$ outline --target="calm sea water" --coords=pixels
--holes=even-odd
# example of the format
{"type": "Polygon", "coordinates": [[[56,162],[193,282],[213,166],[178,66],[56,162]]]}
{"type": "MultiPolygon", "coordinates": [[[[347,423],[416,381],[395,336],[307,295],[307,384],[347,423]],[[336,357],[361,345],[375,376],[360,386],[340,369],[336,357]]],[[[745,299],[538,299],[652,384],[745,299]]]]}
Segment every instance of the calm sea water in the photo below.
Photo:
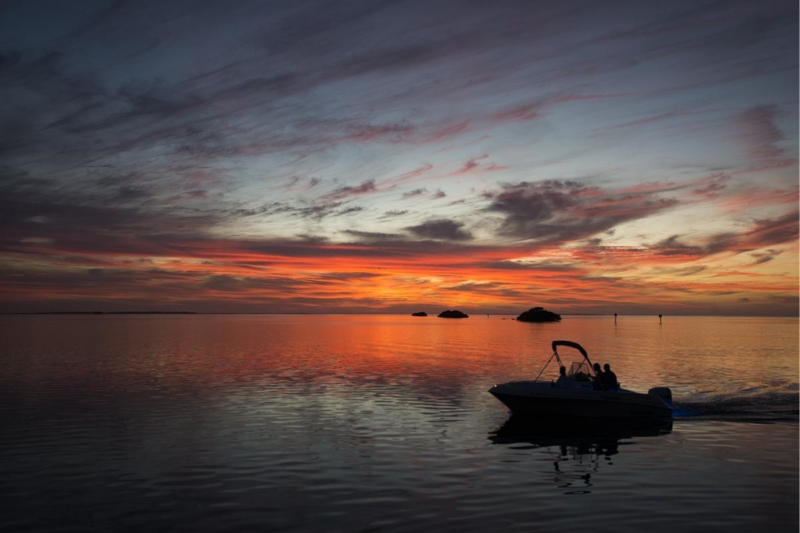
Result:
{"type": "Polygon", "coordinates": [[[386,316],[12,316],[0,317],[0,525],[1,531],[572,531],[798,531],[798,319],[686,317],[620,317],[566,317],[560,324],[527,324],[477,315],[465,320],[386,316]],[[659,384],[672,387],[677,407],[672,427],[611,429],[519,424],[487,391],[494,383],[534,377],[551,353],[550,342],[556,338],[581,342],[595,361],[611,363],[624,387],[642,391],[659,384]]]}

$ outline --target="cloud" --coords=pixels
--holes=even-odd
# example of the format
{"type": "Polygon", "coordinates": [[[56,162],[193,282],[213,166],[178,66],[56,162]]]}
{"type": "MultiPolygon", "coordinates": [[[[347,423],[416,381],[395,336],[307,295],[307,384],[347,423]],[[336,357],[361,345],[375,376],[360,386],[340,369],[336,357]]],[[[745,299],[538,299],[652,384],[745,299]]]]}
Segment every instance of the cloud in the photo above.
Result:
{"type": "Polygon", "coordinates": [[[203,284],[205,288],[217,291],[239,291],[247,289],[247,285],[245,282],[238,278],[226,275],[212,275],[203,284]]]}
{"type": "Polygon", "coordinates": [[[697,184],[700,186],[692,190],[693,194],[707,200],[711,200],[716,199],[719,195],[726,187],[731,178],[731,176],[724,174],[715,174],[703,179],[697,184]]]}
{"type": "Polygon", "coordinates": [[[469,173],[477,169],[480,165],[479,161],[485,159],[489,157],[488,155],[483,155],[478,157],[474,157],[470,159],[458,170],[453,173],[453,175],[461,175],[469,173]]]}
{"type": "Polygon", "coordinates": [[[756,265],[763,264],[771,261],[783,252],[780,250],[769,249],[762,252],[754,252],[750,255],[756,259],[753,264],[756,265]]]}
{"type": "Polygon", "coordinates": [[[567,180],[547,180],[543,182],[506,184],[500,192],[488,194],[492,201],[484,210],[503,216],[497,233],[501,235],[547,244],[568,242],[587,238],[612,229],[618,224],[644,218],[661,212],[677,205],[678,200],[670,198],[661,198],[657,194],[644,192],[632,193],[590,187],[579,182],[567,180]]]}
{"type": "MultiPolygon", "coordinates": [[[[401,289],[384,290],[382,277],[349,278],[370,288],[352,292],[337,277],[382,266],[398,277],[428,280],[425,291],[469,280],[459,297],[480,293],[471,302],[509,300],[543,278],[543,288],[615,302],[653,301],[661,289],[616,279],[703,256],[710,278],[726,268],[713,253],[743,254],[752,264],[777,263],[775,247],[797,241],[797,223],[781,214],[796,204],[796,131],[787,125],[796,114],[796,2],[664,3],[648,11],[582,1],[575,4],[466,3],[458,6],[359,1],[335,5],[317,0],[296,5],[249,3],[236,8],[201,0],[188,12],[180,4],[114,2],[106,8],[56,9],[43,25],[41,8],[22,2],[2,7],[6,27],[0,69],[0,261],[6,266],[0,286],[26,305],[88,306],[91,302],[250,310],[340,305],[352,310],[390,308],[401,289]],[[664,219],[675,235],[652,246],[606,247],[598,235],[679,205],[686,210],[664,219]],[[701,239],[687,225],[703,203],[713,201],[725,230],[701,239]],[[389,210],[382,191],[443,212],[389,210]],[[516,184],[499,185],[486,173],[504,168],[487,160],[486,152],[503,161],[516,184]],[[740,146],[748,168],[729,156],[731,140],[740,146]],[[693,171],[719,167],[721,174],[693,180],[693,171]],[[651,75],[664,65],[678,66],[671,76],[651,75]],[[599,178],[540,180],[596,172],[599,178]],[[674,127],[680,136],[663,135],[662,126],[674,127]]],[[[796,280],[771,274],[774,268],[740,268],[764,275],[752,289],[795,294],[796,280]]],[[[689,296],[692,265],[680,264],[664,273],[689,296]]],[[[785,247],[780,263],[797,256],[793,247],[785,247]]],[[[430,296],[410,290],[397,299],[430,296]]]]}
{"type": "Polygon", "coordinates": [[[367,272],[327,272],[329,273],[320,274],[316,277],[323,280],[342,281],[350,281],[362,279],[372,279],[383,276],[381,275],[383,274],[367,272]]]}
{"type": "Polygon", "coordinates": [[[659,242],[649,248],[654,251],[659,255],[666,255],[664,256],[676,255],[686,257],[691,257],[705,255],[708,251],[699,246],[685,244],[680,242],[681,236],[679,235],[673,235],[659,242]]]}
{"type": "Polygon", "coordinates": [[[466,173],[478,167],[480,165],[477,161],[478,158],[473,158],[468,161],[464,165],[459,172],[462,173],[466,173]]]}
{"type": "Polygon", "coordinates": [[[414,197],[421,196],[427,193],[427,189],[425,188],[420,188],[410,191],[406,192],[402,194],[402,199],[406,199],[414,197]]]}
{"type": "Polygon", "coordinates": [[[778,144],[786,139],[783,133],[777,126],[775,120],[779,113],[778,105],[762,105],[750,108],[734,116],[733,123],[735,136],[752,159],[759,160],[779,158],[785,156],[785,150],[778,144]]]}
{"type": "Polygon", "coordinates": [[[341,207],[347,203],[340,201],[311,205],[306,202],[302,201],[297,204],[291,204],[287,202],[274,202],[251,208],[233,208],[228,212],[231,216],[244,218],[251,217],[258,217],[262,218],[275,217],[285,218],[294,217],[318,221],[332,217],[353,215],[364,211],[364,206],[341,207]]]}
{"type": "Polygon", "coordinates": [[[303,242],[311,244],[317,244],[329,242],[329,238],[325,236],[316,235],[310,234],[299,234],[295,236],[295,237],[303,242]]]}
{"type": "Polygon", "coordinates": [[[345,137],[350,140],[364,142],[375,141],[400,143],[401,142],[407,142],[412,138],[412,134],[416,132],[418,128],[412,124],[406,123],[377,125],[373,124],[360,124],[356,123],[345,127],[345,137]]]}
{"type": "Polygon", "coordinates": [[[324,195],[320,198],[322,201],[329,202],[341,200],[356,196],[360,196],[376,192],[377,191],[376,184],[374,179],[369,179],[356,186],[342,186],[324,195]]]}
{"type": "Polygon", "coordinates": [[[534,271],[539,270],[543,271],[562,272],[577,271],[580,267],[575,264],[551,262],[552,261],[519,261],[507,260],[505,261],[495,261],[475,264],[476,267],[494,270],[511,270],[534,271]]]}
{"type": "Polygon", "coordinates": [[[404,235],[389,233],[371,232],[356,230],[345,230],[342,232],[349,236],[365,241],[383,241],[402,240],[407,237],[404,235]]]}
{"type": "Polygon", "coordinates": [[[349,207],[341,210],[337,212],[337,215],[348,215],[360,212],[364,210],[364,208],[360,206],[352,206],[354,207],[349,207]]]}
{"type": "Polygon", "coordinates": [[[518,105],[499,110],[490,115],[489,119],[494,122],[500,122],[527,121],[536,119],[541,116],[541,112],[544,107],[544,101],[518,105]]]}
{"type": "Polygon", "coordinates": [[[697,266],[679,267],[660,267],[654,269],[654,273],[658,275],[669,276],[677,276],[682,277],[689,276],[706,271],[709,267],[698,265],[697,266]]]}
{"type": "Polygon", "coordinates": [[[763,247],[791,242],[796,242],[800,236],[798,229],[798,221],[800,214],[797,210],[773,219],[757,219],[754,225],[743,237],[741,245],[745,247],[763,247]]]}
{"type": "Polygon", "coordinates": [[[310,190],[319,184],[322,180],[316,177],[312,177],[305,180],[299,176],[295,175],[294,176],[290,176],[286,183],[272,188],[270,189],[275,190],[289,192],[302,192],[310,190]]]}
{"type": "Polygon", "coordinates": [[[491,281],[466,281],[453,285],[440,287],[442,290],[486,294],[497,297],[508,298],[518,298],[527,297],[526,293],[512,288],[502,283],[491,281]]]}
{"type": "MultiPolygon", "coordinates": [[[[724,252],[743,253],[758,249],[797,241],[800,236],[799,223],[800,213],[794,211],[773,219],[760,219],[754,220],[752,225],[738,232],[731,231],[714,234],[707,238],[702,245],[689,245],[681,242],[681,236],[674,235],[655,244],[648,248],[660,255],[675,255],[691,257],[716,254],[724,252]]],[[[769,261],[782,252],[775,250],[768,250],[751,254],[758,259],[754,264],[761,264],[769,261]]]]}
{"type": "MultiPolygon", "coordinates": [[[[794,211],[773,219],[756,219],[750,227],[738,232],[731,231],[714,234],[706,240],[705,246],[688,246],[682,245],[684,250],[692,250],[698,254],[714,254],[724,252],[743,253],[766,247],[795,242],[800,238],[799,223],[800,213],[794,211]]],[[[758,259],[755,264],[767,262],[780,253],[772,249],[765,252],[751,254],[758,259]]],[[[677,243],[677,235],[667,240],[677,243]]],[[[656,246],[663,246],[663,242],[656,246]]]]}
{"type": "Polygon", "coordinates": [[[468,232],[462,229],[464,225],[463,223],[445,219],[434,219],[415,226],[406,227],[406,230],[418,237],[429,239],[459,241],[472,239],[472,235],[468,232]]]}
{"type": "Polygon", "coordinates": [[[443,198],[447,196],[441,189],[431,192],[426,188],[419,188],[403,193],[401,199],[405,200],[412,198],[425,198],[435,200],[443,198]]]}
{"type": "Polygon", "coordinates": [[[45,238],[60,244],[94,239],[97,250],[107,246],[115,250],[124,240],[137,240],[147,249],[161,248],[163,241],[159,236],[168,235],[203,235],[225,218],[225,212],[216,209],[203,198],[198,198],[194,204],[190,203],[165,209],[153,201],[161,193],[154,187],[95,188],[92,184],[83,189],[77,184],[67,188],[54,180],[37,179],[24,175],[16,177],[6,175],[0,182],[0,224],[5,230],[0,242],[0,251],[16,248],[16,241],[28,237],[45,238]]]}

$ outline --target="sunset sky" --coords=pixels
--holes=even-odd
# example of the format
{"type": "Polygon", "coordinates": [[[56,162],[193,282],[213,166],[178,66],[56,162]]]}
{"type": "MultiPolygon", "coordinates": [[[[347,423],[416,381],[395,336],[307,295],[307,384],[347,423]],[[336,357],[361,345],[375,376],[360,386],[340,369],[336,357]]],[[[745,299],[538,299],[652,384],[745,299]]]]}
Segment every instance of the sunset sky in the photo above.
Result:
{"type": "Polygon", "coordinates": [[[576,2],[572,1],[408,2],[311,2],[18,2],[0,7],[0,312],[147,310],[225,312],[436,312],[453,307],[471,313],[518,313],[537,304],[559,313],[798,315],[798,1],[576,2]]]}

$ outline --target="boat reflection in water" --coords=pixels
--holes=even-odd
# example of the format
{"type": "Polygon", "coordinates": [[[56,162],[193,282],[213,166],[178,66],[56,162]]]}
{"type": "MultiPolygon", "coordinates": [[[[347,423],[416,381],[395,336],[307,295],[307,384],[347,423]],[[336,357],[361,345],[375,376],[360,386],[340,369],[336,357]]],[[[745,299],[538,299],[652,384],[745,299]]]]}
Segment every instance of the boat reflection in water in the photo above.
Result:
{"type": "Polygon", "coordinates": [[[506,445],[515,450],[537,450],[549,452],[553,458],[554,480],[560,488],[566,489],[565,494],[589,494],[593,485],[592,476],[613,463],[613,457],[621,452],[619,447],[634,443],[630,439],[642,437],[656,437],[672,433],[672,419],[645,419],[625,421],[613,420],[573,420],[555,421],[517,415],[512,415],[499,429],[490,433],[489,438],[494,444],[506,445]]]}

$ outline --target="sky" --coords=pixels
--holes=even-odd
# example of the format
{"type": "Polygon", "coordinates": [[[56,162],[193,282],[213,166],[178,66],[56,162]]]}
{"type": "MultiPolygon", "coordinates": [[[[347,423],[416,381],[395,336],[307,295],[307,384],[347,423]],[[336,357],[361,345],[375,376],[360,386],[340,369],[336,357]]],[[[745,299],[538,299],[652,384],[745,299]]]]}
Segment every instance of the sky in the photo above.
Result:
{"type": "Polygon", "coordinates": [[[6,2],[0,8],[0,312],[125,311],[404,313],[458,308],[468,313],[517,313],[538,305],[559,313],[798,315],[798,6],[796,1],[420,1],[146,1],[6,2]]]}

